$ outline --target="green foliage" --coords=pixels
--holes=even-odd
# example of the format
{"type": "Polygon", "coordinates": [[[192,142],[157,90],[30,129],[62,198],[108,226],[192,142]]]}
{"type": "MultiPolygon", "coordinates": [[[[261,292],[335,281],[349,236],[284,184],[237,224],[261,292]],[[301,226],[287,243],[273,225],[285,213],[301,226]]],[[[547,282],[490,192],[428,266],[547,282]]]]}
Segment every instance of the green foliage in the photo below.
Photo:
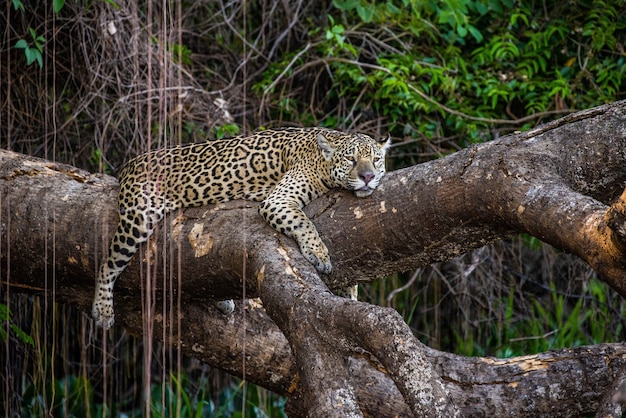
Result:
{"type": "Polygon", "coordinates": [[[227,417],[238,418],[246,416],[264,418],[282,418],[286,417],[284,410],[285,398],[277,396],[250,384],[245,391],[243,382],[236,387],[223,390],[219,397],[219,410],[215,413],[214,417],[227,417]]]}
{"type": "MultiPolygon", "coordinates": [[[[29,26],[28,30],[30,37],[30,41],[23,38],[20,39],[15,43],[14,48],[23,50],[27,63],[29,66],[36,61],[40,69],[43,68],[43,50],[46,40],[44,36],[37,34],[36,30],[29,26]]],[[[65,0],[53,0],[52,3],[54,13],[58,15],[65,5],[65,0]]],[[[12,3],[15,10],[25,14],[27,13],[23,3],[21,0],[12,0],[12,3]]]]}
{"type": "MultiPolygon", "coordinates": [[[[171,384],[156,384],[151,387],[151,414],[158,418],[181,417],[197,418],[206,417],[243,417],[282,418],[287,416],[283,413],[284,406],[284,398],[269,393],[253,385],[246,385],[243,381],[238,385],[224,388],[220,393],[216,404],[207,391],[208,381],[193,382],[184,373],[177,378],[174,374],[170,376],[171,384]]],[[[141,416],[138,410],[137,416],[141,416]]]]}
{"type": "MultiPolygon", "coordinates": [[[[244,391],[245,383],[224,388],[217,397],[217,405],[208,390],[210,386],[207,380],[191,381],[185,373],[178,376],[171,374],[169,382],[152,384],[149,391],[151,416],[158,418],[196,418],[213,417],[217,418],[232,417],[285,418],[284,408],[285,398],[270,393],[251,384],[244,391]]],[[[29,385],[22,395],[21,417],[43,417],[47,416],[70,417],[87,417],[91,416],[104,417],[112,416],[141,417],[145,415],[141,409],[122,411],[117,404],[110,408],[105,404],[94,402],[94,389],[87,378],[69,375],[62,379],[52,379],[43,385],[29,385]]]]}
{"type": "Polygon", "coordinates": [[[616,342],[624,331],[622,321],[617,321],[617,328],[608,325],[621,313],[614,310],[607,298],[606,285],[594,278],[587,284],[584,294],[572,298],[558,292],[553,284],[549,299],[532,297],[530,315],[521,317],[516,311],[513,292],[503,301],[505,314],[503,324],[492,323],[488,346],[477,343],[472,337],[468,340],[457,334],[457,345],[460,354],[471,356],[488,354],[498,357],[509,357],[533,354],[555,349],[595,344],[603,342],[616,342]]]}
{"type": "Polygon", "coordinates": [[[182,44],[176,44],[176,43],[169,46],[170,52],[172,53],[174,61],[179,64],[190,65],[192,64],[191,55],[191,50],[186,46],[182,44]]]}
{"type": "Polygon", "coordinates": [[[541,240],[531,235],[527,234],[522,234],[521,236],[523,239],[524,245],[529,249],[534,251],[538,251],[541,247],[543,244],[541,240]]]}
{"type": "Polygon", "coordinates": [[[377,11],[375,4],[367,2],[363,2],[359,0],[334,0],[333,4],[337,9],[345,11],[349,11],[356,10],[357,14],[363,21],[368,23],[372,21],[373,18],[377,11]]]}
{"type": "Polygon", "coordinates": [[[35,60],[38,64],[39,68],[43,68],[43,63],[42,56],[44,44],[46,40],[43,36],[37,35],[34,29],[28,28],[29,32],[31,36],[31,41],[29,42],[24,39],[18,40],[14,46],[14,48],[19,49],[23,49],[27,61],[27,65],[31,65],[35,60]]]}
{"type": "Polygon", "coordinates": [[[65,0],[53,0],[53,10],[55,14],[58,14],[64,6],[65,4],[65,0]]]}
{"type": "Polygon", "coordinates": [[[214,130],[216,138],[221,139],[227,137],[231,137],[237,135],[239,131],[239,126],[235,124],[226,124],[215,127],[214,130]]]}
{"type": "Polygon", "coordinates": [[[399,312],[418,338],[431,347],[463,355],[508,357],[538,353],[553,349],[622,341],[626,338],[623,316],[626,311],[626,302],[604,283],[594,278],[580,280],[590,271],[570,258],[543,245],[535,245],[535,250],[527,249],[529,236],[523,236],[502,247],[484,251],[479,259],[469,256],[421,269],[410,276],[399,274],[360,287],[359,299],[382,306],[390,306],[399,312]],[[523,252],[518,265],[508,259],[515,256],[502,251],[511,251],[514,247],[523,252]],[[471,275],[466,274],[469,265],[473,265],[471,275]]]}
{"type": "Polygon", "coordinates": [[[5,342],[9,337],[7,332],[7,328],[9,328],[17,338],[27,345],[33,346],[34,344],[32,337],[26,333],[14,322],[12,318],[12,314],[8,306],[4,303],[0,303],[0,341],[5,342]]]}
{"type": "Polygon", "coordinates": [[[21,417],[42,417],[47,416],[75,418],[93,416],[107,416],[103,414],[105,407],[102,405],[97,405],[93,403],[94,393],[92,385],[86,378],[73,376],[68,376],[63,379],[54,379],[42,387],[31,385],[24,391],[21,413],[21,417]]]}
{"type": "Polygon", "coordinates": [[[102,172],[106,173],[110,175],[113,171],[111,165],[107,164],[102,154],[101,150],[97,148],[93,148],[90,157],[90,162],[91,166],[95,168],[98,172],[102,172]]]}
{"type": "Polygon", "coordinates": [[[22,1],[20,0],[12,0],[12,3],[15,10],[19,10],[23,12],[25,11],[25,9],[22,1]]]}
{"type": "Polygon", "coordinates": [[[186,417],[195,418],[215,416],[215,405],[206,392],[205,387],[202,387],[199,392],[195,393],[190,389],[187,377],[183,375],[178,378],[172,374],[171,379],[173,384],[152,385],[150,394],[151,404],[151,411],[154,416],[159,418],[174,417],[186,417]]]}
{"type": "Polygon", "coordinates": [[[311,48],[294,50],[269,67],[255,85],[255,91],[270,95],[278,119],[318,120],[332,119],[327,125],[349,125],[358,114],[372,113],[382,118],[395,137],[463,137],[461,144],[491,139],[494,132],[530,128],[539,118],[573,109],[583,109],[619,99],[626,87],[623,76],[625,71],[626,11],[618,0],[569,3],[532,1],[521,4],[508,0],[432,0],[421,2],[406,0],[333,0],[334,10],[327,16],[325,25],[314,25],[308,36],[311,48]],[[289,96],[288,104],[277,85],[277,75],[286,82],[295,83],[317,65],[324,65],[330,74],[324,85],[320,80],[313,88],[325,91],[317,107],[311,106],[318,93],[313,89],[308,95],[289,96]],[[350,113],[336,114],[343,100],[352,108],[350,113]],[[538,116],[519,122],[514,121],[534,114],[538,116]]]}

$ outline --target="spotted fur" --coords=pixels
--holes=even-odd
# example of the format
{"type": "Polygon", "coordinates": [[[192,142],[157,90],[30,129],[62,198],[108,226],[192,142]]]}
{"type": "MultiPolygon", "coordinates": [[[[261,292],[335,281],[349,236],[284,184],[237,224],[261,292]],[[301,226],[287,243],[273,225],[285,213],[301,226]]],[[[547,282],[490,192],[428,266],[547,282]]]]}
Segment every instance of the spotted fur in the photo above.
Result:
{"type": "Polygon", "coordinates": [[[249,135],[197,144],[190,144],[146,153],[131,160],[120,172],[119,204],[120,220],[110,246],[107,258],[101,267],[97,280],[92,314],[98,325],[108,328],[114,323],[113,289],[116,278],[120,275],[141,244],[147,240],[166,213],[179,208],[201,206],[236,199],[260,201],[259,213],[273,228],[296,240],[304,256],[320,273],[331,273],[332,267],[327,248],[319,236],[315,227],[301,209],[307,204],[332,188],[342,188],[354,191],[357,196],[364,197],[372,193],[385,173],[384,158],[390,140],[376,141],[365,134],[349,134],[322,128],[287,128],[262,131],[249,135]]]}

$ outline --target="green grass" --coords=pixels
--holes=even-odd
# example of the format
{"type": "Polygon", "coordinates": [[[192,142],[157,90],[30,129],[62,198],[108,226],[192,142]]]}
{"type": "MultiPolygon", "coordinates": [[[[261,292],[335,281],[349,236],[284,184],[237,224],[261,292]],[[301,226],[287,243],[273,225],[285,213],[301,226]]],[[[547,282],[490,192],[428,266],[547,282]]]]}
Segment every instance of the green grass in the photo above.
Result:
{"type": "MultiPolygon", "coordinates": [[[[150,400],[150,416],[157,418],[183,417],[187,418],[222,417],[236,418],[240,417],[273,418],[282,418],[287,417],[283,411],[285,399],[262,388],[240,381],[239,385],[232,385],[222,388],[215,402],[206,382],[193,382],[183,373],[179,378],[172,375],[169,382],[152,384],[149,392],[150,400]]],[[[30,384],[21,396],[22,402],[20,412],[21,417],[37,418],[50,416],[75,418],[90,417],[116,417],[139,418],[146,415],[145,409],[139,408],[126,410],[118,406],[94,402],[94,389],[89,381],[80,377],[68,376],[62,379],[30,384]]]]}
{"type": "MultiPolygon", "coordinates": [[[[509,357],[542,352],[555,349],[609,342],[616,342],[624,339],[624,326],[620,320],[623,310],[623,301],[616,300],[615,308],[607,296],[607,285],[593,278],[585,287],[583,294],[572,298],[557,292],[554,288],[549,298],[532,298],[529,317],[518,318],[514,317],[513,299],[508,297],[505,322],[495,333],[500,345],[494,347],[496,357],[509,357]],[[620,313],[619,307],[620,303],[622,308],[620,313]]],[[[467,355],[473,355],[470,350],[467,355]]]]}
{"type": "Polygon", "coordinates": [[[507,357],[539,353],[548,350],[626,340],[626,331],[623,320],[626,310],[626,302],[606,284],[596,278],[591,270],[580,261],[546,246],[538,245],[530,250],[525,236],[505,244],[484,250],[478,260],[471,254],[452,261],[421,269],[414,283],[388,300],[390,293],[408,282],[412,274],[400,274],[360,287],[360,299],[373,303],[396,308],[421,341],[434,348],[463,355],[507,357]]]}

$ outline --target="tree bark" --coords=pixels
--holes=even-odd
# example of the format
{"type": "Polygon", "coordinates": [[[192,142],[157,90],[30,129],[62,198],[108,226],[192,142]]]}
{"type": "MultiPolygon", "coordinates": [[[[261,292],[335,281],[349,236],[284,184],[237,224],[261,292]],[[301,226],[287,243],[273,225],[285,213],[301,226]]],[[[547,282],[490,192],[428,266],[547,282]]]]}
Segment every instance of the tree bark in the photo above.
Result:
{"type": "MultiPolygon", "coordinates": [[[[609,405],[626,366],[626,344],[616,344],[564,350],[511,359],[465,358],[429,349],[414,338],[400,316],[392,310],[336,297],[325,287],[338,288],[445,260],[515,233],[526,232],[584,259],[621,295],[626,297],[626,101],[581,112],[525,132],[480,144],[435,161],[389,173],[373,197],[361,200],[341,191],[331,192],[305,208],[329,248],[334,265],[333,275],[321,278],[301,255],[293,242],[265,225],[250,201],[182,211],[167,218],[141,256],[135,258],[116,286],[116,321],[135,333],[147,332],[154,321],[154,336],[181,347],[189,354],[241,376],[244,355],[246,379],[291,397],[287,408],[295,416],[450,416],[454,415],[573,416],[623,408],[623,404],[609,405]],[[240,303],[234,314],[225,318],[208,303],[212,298],[261,298],[240,303]],[[168,309],[155,309],[165,296],[168,309]]],[[[13,291],[39,292],[89,312],[95,275],[116,224],[116,180],[102,175],[94,175],[63,165],[4,151],[0,153],[0,208],[2,276],[13,291]]]]}

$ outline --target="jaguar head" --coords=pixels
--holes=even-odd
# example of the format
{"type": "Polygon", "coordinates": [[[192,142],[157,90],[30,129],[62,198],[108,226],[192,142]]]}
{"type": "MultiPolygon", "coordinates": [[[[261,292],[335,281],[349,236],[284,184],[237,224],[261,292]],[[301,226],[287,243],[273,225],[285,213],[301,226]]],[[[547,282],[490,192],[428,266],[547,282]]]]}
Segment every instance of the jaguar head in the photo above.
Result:
{"type": "Polygon", "coordinates": [[[331,178],[337,187],[353,190],[357,197],[366,197],[373,193],[385,173],[385,154],[390,145],[390,136],[377,141],[365,134],[348,134],[344,137],[336,139],[327,137],[320,133],[317,138],[319,146],[325,159],[330,163],[331,178]]]}

